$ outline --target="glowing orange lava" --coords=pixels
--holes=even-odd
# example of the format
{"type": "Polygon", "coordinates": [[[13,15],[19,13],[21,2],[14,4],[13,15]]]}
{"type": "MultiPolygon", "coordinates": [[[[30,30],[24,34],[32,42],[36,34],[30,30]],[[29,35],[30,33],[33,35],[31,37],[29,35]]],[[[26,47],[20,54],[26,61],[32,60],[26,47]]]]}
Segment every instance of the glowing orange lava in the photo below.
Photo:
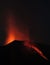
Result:
{"type": "Polygon", "coordinates": [[[6,29],[6,32],[7,32],[7,38],[6,39],[5,45],[9,44],[10,42],[12,42],[13,40],[22,40],[22,41],[24,40],[24,41],[26,41],[26,43],[24,45],[30,48],[32,48],[41,56],[45,59],[47,60],[47,58],[44,56],[44,54],[41,52],[41,50],[39,50],[35,45],[31,45],[31,44],[29,44],[29,42],[27,42],[27,41],[31,41],[29,39],[28,31],[26,31],[27,32],[27,34],[24,34],[24,33],[20,32],[20,30],[18,29],[18,27],[17,28],[15,27],[15,19],[14,18],[13,15],[9,15],[9,16],[6,21],[7,21],[7,29],[6,29]],[[28,40],[26,41],[26,40],[28,40]]]}
{"type": "Polygon", "coordinates": [[[46,60],[48,60],[48,59],[39,48],[36,47],[36,46],[29,43],[25,43],[24,46],[34,49],[38,54],[46,60]]]}
{"type": "Polygon", "coordinates": [[[15,36],[14,36],[13,32],[10,31],[7,37],[6,44],[8,44],[14,40],[15,40],[15,36]]]}

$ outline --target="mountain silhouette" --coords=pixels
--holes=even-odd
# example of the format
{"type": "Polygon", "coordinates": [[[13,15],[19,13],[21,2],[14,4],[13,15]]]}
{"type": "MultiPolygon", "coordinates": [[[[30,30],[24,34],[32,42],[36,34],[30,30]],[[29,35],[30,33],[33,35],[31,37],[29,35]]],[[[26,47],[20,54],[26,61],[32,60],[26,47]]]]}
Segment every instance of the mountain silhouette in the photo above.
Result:
{"type": "MultiPolygon", "coordinates": [[[[42,58],[32,49],[30,49],[24,46],[24,41],[21,41],[15,40],[13,41],[7,45],[5,46],[0,46],[0,65],[5,64],[10,65],[8,64],[15,65],[20,65],[24,64],[22,65],[26,64],[24,65],[28,64],[32,65],[35,64],[33,65],[38,64],[42,64],[47,65],[48,63],[48,61],[47,61],[42,58]]],[[[40,47],[43,48],[43,46],[40,47]]]]}

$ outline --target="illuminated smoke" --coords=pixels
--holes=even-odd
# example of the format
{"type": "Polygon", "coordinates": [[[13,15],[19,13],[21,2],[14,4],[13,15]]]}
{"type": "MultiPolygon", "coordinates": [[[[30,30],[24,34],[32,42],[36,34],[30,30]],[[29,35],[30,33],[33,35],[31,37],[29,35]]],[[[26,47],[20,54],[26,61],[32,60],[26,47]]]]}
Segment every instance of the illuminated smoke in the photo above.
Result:
{"type": "Polygon", "coordinates": [[[14,22],[11,14],[7,19],[6,22],[7,22],[7,26],[6,33],[7,31],[7,36],[5,44],[8,44],[14,40],[15,40],[15,35],[14,35],[15,33],[15,29],[13,23],[14,25],[14,22]]]}
{"type": "Polygon", "coordinates": [[[20,25],[22,25],[22,23],[21,24],[19,23],[19,24],[16,24],[16,22],[18,22],[18,21],[16,21],[15,16],[13,14],[8,14],[8,17],[6,18],[7,28],[6,28],[7,38],[6,38],[5,45],[9,44],[10,42],[12,42],[13,40],[21,40],[21,41],[29,40],[29,36],[28,35],[29,35],[28,29],[26,28],[26,26],[25,27],[23,26],[23,29],[21,29],[21,26],[20,25]],[[21,31],[22,30],[22,31],[21,31]]]}

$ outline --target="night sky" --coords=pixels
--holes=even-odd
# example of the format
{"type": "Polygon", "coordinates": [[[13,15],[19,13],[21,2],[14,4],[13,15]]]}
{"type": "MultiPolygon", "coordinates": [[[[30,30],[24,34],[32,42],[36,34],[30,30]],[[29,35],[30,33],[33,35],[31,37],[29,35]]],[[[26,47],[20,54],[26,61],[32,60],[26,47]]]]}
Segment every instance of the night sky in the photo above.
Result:
{"type": "MultiPolygon", "coordinates": [[[[10,9],[15,12],[13,13],[20,18],[20,19],[24,21],[22,23],[25,25],[26,24],[28,28],[29,26],[29,32],[31,41],[32,40],[37,41],[41,43],[50,44],[50,4],[49,0],[37,0],[39,1],[33,0],[35,1],[31,0],[23,0],[23,1],[9,2],[3,1],[5,2],[0,2],[0,41],[1,45],[0,43],[1,46],[4,42],[6,37],[5,27],[6,29],[6,23],[4,17],[5,17],[5,13],[4,12],[9,9],[10,9]]],[[[20,24],[21,22],[17,23],[20,24]]]]}

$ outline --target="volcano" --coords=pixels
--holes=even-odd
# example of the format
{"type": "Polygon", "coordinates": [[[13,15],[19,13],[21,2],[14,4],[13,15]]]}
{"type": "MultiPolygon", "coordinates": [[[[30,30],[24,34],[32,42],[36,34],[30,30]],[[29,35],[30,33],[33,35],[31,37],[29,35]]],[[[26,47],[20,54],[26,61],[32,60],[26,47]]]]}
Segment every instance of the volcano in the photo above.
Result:
{"type": "Polygon", "coordinates": [[[28,64],[32,65],[35,64],[33,65],[38,64],[42,64],[47,65],[48,63],[48,61],[47,61],[42,58],[41,59],[41,55],[40,57],[33,49],[30,49],[24,46],[24,41],[21,41],[15,40],[13,41],[9,44],[5,46],[0,46],[0,65],[2,65],[2,63],[5,64],[10,65],[8,64],[15,65],[19,65],[26,64],[24,65],[28,64]]]}

